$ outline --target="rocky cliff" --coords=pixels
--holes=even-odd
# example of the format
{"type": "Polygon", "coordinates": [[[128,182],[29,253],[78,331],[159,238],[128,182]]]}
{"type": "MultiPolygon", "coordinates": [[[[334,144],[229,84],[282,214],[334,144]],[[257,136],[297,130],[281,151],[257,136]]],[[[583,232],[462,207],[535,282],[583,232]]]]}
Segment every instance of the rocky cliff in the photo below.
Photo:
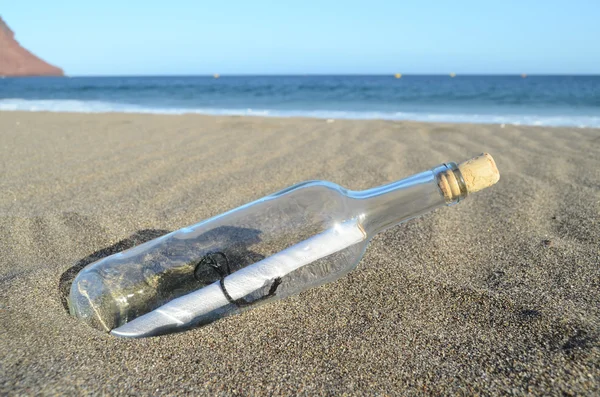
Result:
{"type": "Polygon", "coordinates": [[[0,17],[0,76],[63,76],[64,74],[61,69],[51,65],[36,56],[21,46],[14,38],[14,33],[0,17]]]}

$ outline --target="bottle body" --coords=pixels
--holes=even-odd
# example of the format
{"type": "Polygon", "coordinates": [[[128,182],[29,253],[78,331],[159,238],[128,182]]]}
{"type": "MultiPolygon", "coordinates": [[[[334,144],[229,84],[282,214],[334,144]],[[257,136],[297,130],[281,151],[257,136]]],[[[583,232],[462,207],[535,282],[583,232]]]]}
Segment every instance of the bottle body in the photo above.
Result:
{"type": "Polygon", "coordinates": [[[72,284],[69,304],[71,313],[97,328],[110,331],[115,335],[132,337],[149,336],[207,323],[219,318],[271,300],[285,297],[339,278],[355,268],[361,259],[370,238],[379,231],[458,200],[445,197],[438,183],[441,174],[457,167],[450,163],[388,185],[364,191],[350,191],[330,182],[314,181],[302,183],[202,222],[176,231],[123,252],[101,259],[82,270],[72,284]]]}

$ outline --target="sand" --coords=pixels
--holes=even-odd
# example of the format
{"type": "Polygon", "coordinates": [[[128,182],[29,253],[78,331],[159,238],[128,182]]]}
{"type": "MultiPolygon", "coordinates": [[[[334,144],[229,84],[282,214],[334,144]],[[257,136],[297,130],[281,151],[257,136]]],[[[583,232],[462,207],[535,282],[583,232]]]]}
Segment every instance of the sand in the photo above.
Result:
{"type": "Polygon", "coordinates": [[[226,394],[455,394],[559,394],[598,394],[600,387],[600,131],[591,129],[363,121],[226,117],[111,114],[93,115],[3,112],[0,121],[0,394],[226,394]],[[498,185],[469,197],[466,201],[386,231],[373,239],[357,270],[335,283],[188,332],[139,340],[118,339],[95,330],[69,316],[64,306],[65,284],[81,266],[97,258],[217,214],[303,180],[326,179],[357,190],[393,181],[447,161],[460,161],[484,151],[492,152],[502,175],[498,185]]]}

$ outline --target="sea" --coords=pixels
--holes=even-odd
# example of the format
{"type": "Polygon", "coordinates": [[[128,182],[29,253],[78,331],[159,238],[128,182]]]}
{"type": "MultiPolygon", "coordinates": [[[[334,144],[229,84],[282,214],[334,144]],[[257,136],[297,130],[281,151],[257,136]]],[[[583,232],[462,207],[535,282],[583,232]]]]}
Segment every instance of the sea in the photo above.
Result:
{"type": "Polygon", "coordinates": [[[549,126],[600,127],[600,76],[570,76],[512,75],[500,76],[478,75],[385,75],[363,76],[358,75],[322,76],[315,75],[295,76],[223,76],[66,77],[0,78],[0,111],[37,111],[94,113],[117,112],[132,113],[234,115],[273,117],[305,117],[331,119],[369,119],[408,120],[428,122],[479,123],[549,126]]]}

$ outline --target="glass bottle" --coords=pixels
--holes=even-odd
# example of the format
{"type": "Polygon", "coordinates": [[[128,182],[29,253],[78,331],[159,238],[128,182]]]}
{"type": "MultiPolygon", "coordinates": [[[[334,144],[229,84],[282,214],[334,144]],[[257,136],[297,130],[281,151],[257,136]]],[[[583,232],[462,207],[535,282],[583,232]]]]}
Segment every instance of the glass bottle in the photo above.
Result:
{"type": "Polygon", "coordinates": [[[451,162],[386,185],[362,191],[350,191],[330,182],[318,181],[304,182],[199,223],[173,232],[130,249],[107,257],[89,265],[78,274],[71,287],[69,305],[71,314],[95,327],[120,337],[145,337],[177,331],[208,323],[220,318],[275,299],[279,299],[340,278],[357,266],[371,238],[379,232],[440,207],[458,203],[471,193],[492,185],[498,181],[499,175],[493,159],[488,153],[457,165],[451,162]]]}

